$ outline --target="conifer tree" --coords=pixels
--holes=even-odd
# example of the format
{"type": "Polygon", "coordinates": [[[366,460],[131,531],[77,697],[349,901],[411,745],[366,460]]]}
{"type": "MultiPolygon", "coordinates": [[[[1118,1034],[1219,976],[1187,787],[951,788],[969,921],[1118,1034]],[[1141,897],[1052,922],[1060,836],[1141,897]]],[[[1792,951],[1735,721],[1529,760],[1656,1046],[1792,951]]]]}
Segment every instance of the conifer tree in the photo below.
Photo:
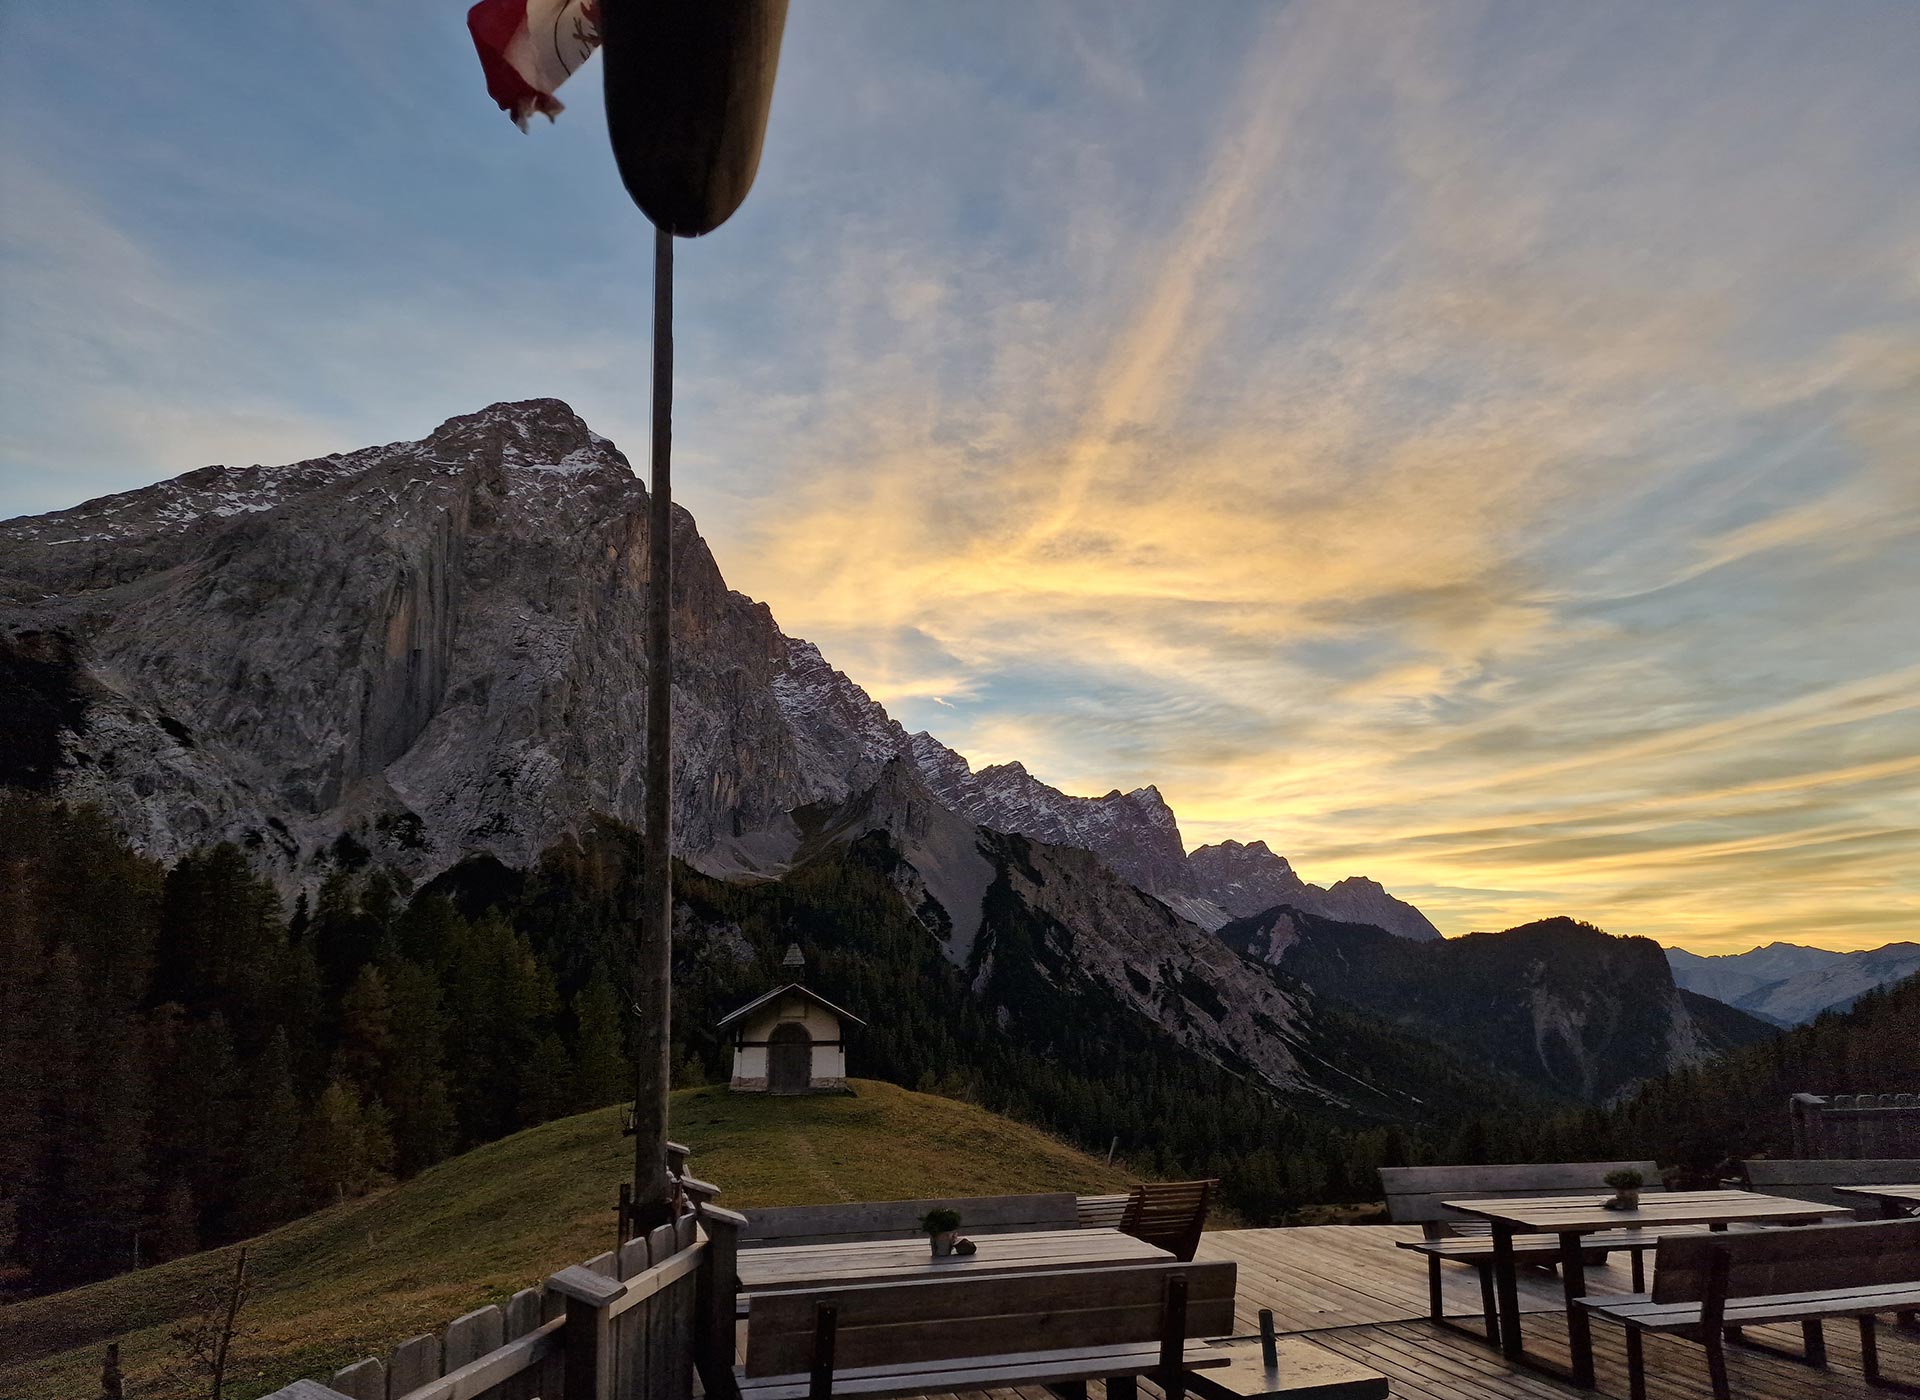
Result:
{"type": "Polygon", "coordinates": [[[378,1096],[391,1115],[396,1171],[405,1178],[444,1158],[454,1138],[455,1120],[445,1070],[445,1023],[439,987],[429,970],[403,958],[388,965],[392,1019],[387,1055],[379,1077],[378,1096]]]}
{"type": "Polygon", "coordinates": [[[258,1059],[247,1070],[236,1129],[240,1145],[237,1174],[233,1185],[229,1226],[233,1238],[245,1238],[288,1219],[298,1212],[302,1197],[301,1185],[295,1174],[295,1152],[303,1120],[292,1077],[288,1035],[283,1028],[275,1033],[258,1059]]]}
{"type": "Polygon", "coordinates": [[[174,1178],[160,1194],[160,1210],[143,1236],[140,1262],[144,1264],[165,1262],[194,1252],[200,1247],[199,1212],[190,1188],[184,1179],[174,1178]]]}
{"type": "Polygon", "coordinates": [[[143,1039],[130,1024],[86,1047],[81,1070],[87,1089],[75,1118],[73,1142],[58,1189],[61,1201],[59,1218],[69,1223],[68,1283],[121,1271],[133,1263],[136,1236],[142,1225],[148,1185],[144,1169],[148,1085],[143,1039]]]}
{"type": "Polygon", "coordinates": [[[603,969],[597,969],[585,987],[576,995],[573,1007],[576,1025],[574,1060],[575,1080],[572,1107],[575,1112],[601,1107],[631,1096],[634,1073],[623,1051],[618,1005],[612,986],[603,969]]]}
{"type": "Polygon", "coordinates": [[[381,1087],[393,1052],[393,1014],[385,978],[377,967],[370,965],[361,968],[341,1001],[339,1037],[333,1061],[333,1077],[350,1080],[364,1097],[376,1095],[381,1087]]]}
{"type": "Polygon", "coordinates": [[[299,1158],[308,1204],[317,1207],[362,1194],[386,1180],[392,1168],[393,1146],[383,1111],[366,1103],[350,1081],[335,1078],[323,1091],[310,1112],[301,1138],[299,1158]]]}
{"type": "Polygon", "coordinates": [[[524,1068],[520,1098],[518,1126],[526,1127],[549,1121],[566,1113],[575,1089],[572,1063],[558,1035],[549,1030],[537,1043],[532,1056],[524,1068]]]}
{"type": "MultiPolygon", "coordinates": [[[[240,1153],[235,1121],[240,1079],[231,1036],[222,1015],[216,1013],[200,1021],[191,1020],[177,1004],[170,1003],[154,1012],[148,1039],[155,1071],[149,1156],[152,1179],[160,1187],[177,1179],[193,1182],[201,1214],[196,1233],[204,1240],[224,1237],[230,1189],[240,1153]]],[[[158,1215],[163,1204],[155,1199],[151,1210],[158,1215]]]]}
{"type": "Polygon", "coordinates": [[[487,1141],[519,1128],[528,1066],[550,1025],[557,1001],[551,973],[536,960],[526,940],[501,915],[489,914],[471,927],[464,948],[450,970],[447,991],[449,1065],[462,1140],[469,1144],[487,1141]]]}

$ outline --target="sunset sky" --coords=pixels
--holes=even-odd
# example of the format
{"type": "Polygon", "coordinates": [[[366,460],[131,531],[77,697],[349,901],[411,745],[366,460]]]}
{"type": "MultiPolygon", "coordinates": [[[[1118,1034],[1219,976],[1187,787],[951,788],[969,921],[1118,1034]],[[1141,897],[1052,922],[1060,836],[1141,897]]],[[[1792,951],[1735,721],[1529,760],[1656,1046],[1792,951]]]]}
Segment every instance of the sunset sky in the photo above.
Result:
{"type": "MultiPolygon", "coordinates": [[[[1263,838],[1313,881],[1370,874],[1455,934],[1561,913],[1709,953],[1782,938],[1843,949],[1920,936],[1920,5],[1909,0],[1708,4],[990,3],[794,0],[759,185],[732,224],[679,250],[676,479],[727,575],[916,729],[1082,794],[1157,783],[1189,842],[1263,838]]],[[[603,133],[597,61],[561,91],[570,111],[524,137],[488,102],[457,3],[0,4],[0,516],[57,508],[209,463],[277,462],[405,438],[497,399],[561,396],[644,467],[650,234],[619,188],[603,133]]]]}

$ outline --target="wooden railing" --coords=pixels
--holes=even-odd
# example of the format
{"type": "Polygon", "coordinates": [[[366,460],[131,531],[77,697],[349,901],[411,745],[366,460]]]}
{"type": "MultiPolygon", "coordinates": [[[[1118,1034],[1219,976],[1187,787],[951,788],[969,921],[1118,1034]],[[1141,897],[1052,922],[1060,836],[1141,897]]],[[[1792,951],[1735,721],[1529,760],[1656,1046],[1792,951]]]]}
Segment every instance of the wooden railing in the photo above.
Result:
{"type": "Polygon", "coordinates": [[[696,1366],[708,1397],[725,1400],[732,1395],[737,1242],[742,1216],[710,1204],[716,1188],[695,1181],[691,1211],[622,1247],[551,1275],[542,1288],[523,1289],[502,1306],[481,1308],[456,1319],[441,1332],[403,1341],[384,1358],[368,1358],[336,1371],[328,1384],[303,1379],[264,1400],[692,1400],[696,1366]]]}
{"type": "Polygon", "coordinates": [[[1795,1156],[1813,1159],[1896,1159],[1920,1157],[1920,1100],[1912,1093],[1865,1094],[1824,1096],[1802,1093],[1791,1096],[1790,1104],[1795,1156]]]}
{"type": "MultiPolygon", "coordinates": [[[[367,1358],[335,1372],[330,1382],[299,1380],[263,1400],[692,1400],[696,1369],[708,1400],[737,1400],[734,1370],[738,1248],[745,1217],[712,1203],[719,1189],[685,1174],[681,1148],[674,1179],[691,1210],[651,1234],[550,1276],[543,1287],[520,1290],[503,1306],[481,1308],[454,1320],[442,1333],[410,1338],[383,1358],[367,1358]]],[[[1081,1224],[1107,1224],[1128,1199],[1124,1195],[1080,1198],[1081,1224]]]]}

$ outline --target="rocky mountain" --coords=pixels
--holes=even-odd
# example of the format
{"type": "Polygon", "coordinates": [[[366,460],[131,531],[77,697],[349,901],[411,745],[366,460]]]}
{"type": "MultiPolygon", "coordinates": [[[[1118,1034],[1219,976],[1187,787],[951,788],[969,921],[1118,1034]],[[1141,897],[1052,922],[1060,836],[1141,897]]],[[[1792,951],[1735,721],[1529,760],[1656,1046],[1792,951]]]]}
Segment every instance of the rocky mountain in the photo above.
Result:
{"type": "Polygon", "coordinates": [[[1232,840],[1196,849],[1187,860],[1196,887],[1224,913],[1219,922],[1250,917],[1282,904],[1332,920],[1371,925],[1412,940],[1440,939],[1440,931],[1414,906],[1387,893],[1379,884],[1363,877],[1347,877],[1326,888],[1307,883],[1295,873],[1287,859],[1272,852],[1262,840],[1244,844],[1232,840]]]}
{"type": "MultiPolygon", "coordinates": [[[[334,868],[376,860],[421,880],[474,859],[517,872],[598,817],[635,827],[641,818],[648,495],[620,453],[560,402],[543,398],[453,418],[423,438],[279,467],[213,468],[53,514],[0,523],[0,783],[99,803],[138,850],[166,861],[219,840],[237,841],[284,889],[313,888],[334,868]]],[[[1420,913],[1363,878],[1311,886],[1263,844],[1224,843],[1186,855],[1174,815],[1154,788],[1073,798],[1010,763],[977,770],[929,735],[910,735],[809,643],[783,635],[766,607],[728,589],[689,516],[676,514],[675,846],[708,875],[767,884],[882,842],[893,888],[954,969],[1007,1013],[1045,1019],[1044,988],[1073,994],[1091,1019],[1121,1014],[1237,1077],[1330,1103],[1393,1102],[1393,1065],[1421,1064],[1440,1082],[1470,1082],[1433,1042],[1447,1022],[1404,1009],[1462,967],[1487,986],[1537,976],[1525,958],[1446,953],[1420,913]],[[1288,963],[1273,936],[1276,915],[1331,927],[1288,963]],[[1247,931],[1208,932],[1250,908],[1268,923],[1264,947],[1247,931]],[[1398,1017],[1424,1050],[1372,1019],[1376,1008],[1398,1017]]],[[[1714,1042],[1666,984],[1647,984],[1642,1046],[1629,1046],[1628,1004],[1582,1001],[1560,970],[1527,1003],[1543,1082],[1584,1094],[1703,1055],[1714,1042]]]]}
{"type": "Polygon", "coordinates": [[[1676,982],[1686,989],[1717,1000],[1777,1025],[1790,1026],[1804,1023],[1829,1010],[1844,1010],[1868,991],[1920,974],[1920,943],[1892,943],[1876,949],[1844,953],[1778,942],[1735,955],[1703,956],[1676,947],[1665,950],[1676,982]]]}
{"type": "MultiPolygon", "coordinates": [[[[425,438],[277,467],[209,467],[167,482],[0,526],[0,782],[102,802],[140,850],[165,859],[212,840],[236,839],[286,887],[316,884],[341,837],[418,877],[478,853],[520,866],[591,811],[637,822],[644,784],[635,736],[643,732],[646,492],[619,451],[557,400],[527,400],[448,420],[425,438]]],[[[927,734],[910,735],[809,643],[783,635],[764,606],[728,589],[689,516],[676,512],[675,845],[717,874],[765,875],[781,868],[779,824],[796,807],[848,799],[897,758],[911,761],[936,799],[976,824],[1092,851],[1128,881],[1208,926],[1226,918],[1184,850],[1174,815],[1155,789],[1072,798],[1009,763],[980,770],[927,734]]],[[[1365,881],[1342,881],[1324,907],[1407,931],[1395,902],[1365,881]]]]}
{"type": "Polygon", "coordinates": [[[1657,945],[1643,938],[1620,938],[1569,919],[1551,919],[1496,933],[1422,942],[1392,936],[1375,927],[1336,921],[1299,909],[1281,907],[1224,925],[1218,936],[1238,952],[1299,979],[1320,995],[1360,1007],[1551,1092],[1585,1102],[1606,1101],[1642,1079],[1697,1063],[1774,1033],[1764,1023],[1677,988],[1657,945]]]}
{"type": "Polygon", "coordinates": [[[972,770],[966,759],[926,733],[913,734],[909,752],[930,790],[946,805],[984,826],[1096,852],[1121,877],[1160,899],[1181,916],[1209,930],[1284,903],[1332,918],[1371,924],[1410,939],[1438,939],[1442,934],[1419,910],[1364,877],[1347,877],[1326,888],[1305,882],[1263,842],[1228,841],[1186,852],[1173,811],[1154,786],[1092,798],[1071,796],[1035,778],[1018,761],[972,770]]]}
{"type": "MultiPolygon", "coordinates": [[[[277,468],[207,468],[166,483],[0,526],[0,678],[10,725],[0,744],[0,780],[103,802],[143,851],[168,859],[200,843],[235,838],[288,884],[313,879],[342,832],[415,875],[477,852],[522,865],[590,811],[636,822],[641,813],[644,668],[641,646],[647,560],[646,493],[619,452],[557,400],[532,400],[449,420],[425,438],[277,468]]],[[[808,650],[781,636],[766,607],[728,589],[688,515],[677,513],[676,843],[691,853],[813,801],[842,798],[870,781],[889,755],[872,747],[860,713],[794,722],[780,691],[803,683],[808,650]]]]}
{"type": "Polygon", "coordinates": [[[1009,957],[1023,961],[1022,973],[1066,993],[1073,983],[1090,983],[1182,1044],[1221,1064],[1248,1067],[1276,1089],[1294,1092],[1316,1089],[1291,1052],[1290,1041],[1303,1034],[1303,1000],[1117,874],[1090,852],[979,826],[956,814],[929,789],[914,765],[903,759],[887,764],[873,787],[844,804],[795,814],[803,836],[794,856],[796,865],[874,833],[884,834],[901,859],[893,880],[921,920],[940,935],[949,961],[970,973],[976,993],[1010,977],[1009,957]]]}
{"type": "Polygon", "coordinates": [[[1146,786],[1125,794],[1117,789],[1097,798],[1070,796],[1034,778],[1018,760],[973,771],[964,757],[924,732],[912,735],[910,755],[930,791],[945,804],[983,826],[1098,853],[1115,872],[1141,890],[1160,897],[1194,894],[1188,862],[1174,814],[1155,786],[1146,786]]]}

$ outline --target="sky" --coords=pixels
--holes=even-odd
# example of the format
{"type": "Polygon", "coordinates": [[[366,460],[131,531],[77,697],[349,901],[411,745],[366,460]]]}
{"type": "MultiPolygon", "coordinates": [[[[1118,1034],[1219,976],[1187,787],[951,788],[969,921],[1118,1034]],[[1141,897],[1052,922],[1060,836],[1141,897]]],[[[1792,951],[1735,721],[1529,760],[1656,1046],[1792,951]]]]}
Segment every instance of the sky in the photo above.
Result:
{"type": "MultiPolygon", "coordinates": [[[[1179,4],[793,0],[758,185],[728,226],[678,248],[675,481],[727,575],[915,729],[1087,795],[1157,784],[1189,843],[1264,839],[1313,881],[1368,874],[1457,934],[1561,913],[1711,953],[1782,939],[1844,949],[1920,937],[1920,100],[1920,7],[1909,0],[1570,5],[1374,0],[1179,4]]],[[[54,509],[211,463],[279,462],[409,438],[494,400],[561,396],[645,469],[650,232],[623,195],[605,142],[596,60],[560,92],[570,110],[523,136],[488,102],[457,2],[0,4],[0,516],[54,509]]]]}

